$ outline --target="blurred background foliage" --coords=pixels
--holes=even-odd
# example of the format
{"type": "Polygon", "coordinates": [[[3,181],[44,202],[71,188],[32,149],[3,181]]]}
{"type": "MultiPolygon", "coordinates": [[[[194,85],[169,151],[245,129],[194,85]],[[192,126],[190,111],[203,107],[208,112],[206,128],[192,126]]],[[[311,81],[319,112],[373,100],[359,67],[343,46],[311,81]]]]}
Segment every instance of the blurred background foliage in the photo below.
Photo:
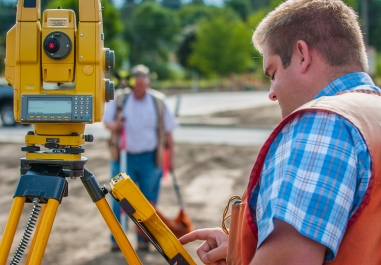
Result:
{"type": "MultiPolygon", "coordinates": [[[[262,57],[253,47],[251,41],[251,35],[262,18],[283,0],[216,0],[212,3],[204,2],[205,0],[163,0],[159,1],[151,0],[102,0],[105,38],[105,46],[114,50],[116,55],[116,68],[112,74],[120,79],[126,76],[130,67],[140,63],[146,64],[153,71],[154,85],[160,88],[184,88],[194,86],[196,81],[198,86],[233,88],[232,84],[239,84],[237,89],[252,89],[267,82],[262,73],[262,57]]],[[[367,15],[368,26],[365,30],[369,44],[377,50],[376,71],[374,75],[376,80],[381,79],[381,11],[381,0],[345,0],[345,2],[354,8],[359,14],[360,24],[367,15]],[[368,6],[366,13],[364,7],[368,6]]],[[[15,12],[13,6],[17,0],[0,0],[0,60],[4,62],[6,33],[15,23],[15,12]]],[[[73,9],[78,17],[78,0],[41,0],[42,10],[59,7],[73,9]]],[[[4,76],[4,64],[0,63],[0,76],[4,76]]]]}

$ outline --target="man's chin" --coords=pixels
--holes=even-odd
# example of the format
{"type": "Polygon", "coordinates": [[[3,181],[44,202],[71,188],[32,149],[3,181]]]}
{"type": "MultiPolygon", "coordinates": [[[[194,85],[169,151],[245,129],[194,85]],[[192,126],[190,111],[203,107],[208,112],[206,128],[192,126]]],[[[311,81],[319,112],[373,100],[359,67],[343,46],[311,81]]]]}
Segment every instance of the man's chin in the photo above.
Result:
{"type": "Polygon", "coordinates": [[[285,110],[281,108],[281,113],[283,120],[285,118],[290,114],[291,114],[292,111],[286,110],[285,110]]]}

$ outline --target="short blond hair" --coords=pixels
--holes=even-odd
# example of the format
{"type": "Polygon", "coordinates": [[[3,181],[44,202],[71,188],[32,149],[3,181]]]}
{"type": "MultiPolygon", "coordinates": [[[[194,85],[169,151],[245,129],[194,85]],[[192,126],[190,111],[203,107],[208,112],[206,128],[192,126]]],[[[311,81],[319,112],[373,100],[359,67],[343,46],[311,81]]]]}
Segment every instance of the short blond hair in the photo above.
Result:
{"type": "Polygon", "coordinates": [[[366,55],[363,37],[356,12],[345,4],[340,0],[288,0],[280,5],[263,19],[257,27],[253,35],[253,43],[256,49],[262,53],[265,45],[269,48],[271,53],[279,55],[285,68],[290,65],[292,55],[294,51],[294,46],[298,40],[303,40],[311,47],[319,51],[322,56],[330,66],[335,67],[360,66],[365,72],[368,67],[368,60],[366,55]]]}

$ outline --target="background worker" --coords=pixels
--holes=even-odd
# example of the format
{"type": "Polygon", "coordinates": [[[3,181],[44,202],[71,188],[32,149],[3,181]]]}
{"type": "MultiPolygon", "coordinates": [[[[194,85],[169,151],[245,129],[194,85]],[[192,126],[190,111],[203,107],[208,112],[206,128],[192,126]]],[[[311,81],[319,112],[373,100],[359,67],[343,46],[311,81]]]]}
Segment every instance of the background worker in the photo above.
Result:
{"type": "Polygon", "coordinates": [[[204,264],[294,264],[360,264],[381,264],[381,227],[379,223],[381,216],[381,162],[381,101],[380,90],[366,73],[368,63],[363,38],[356,13],[340,0],[290,0],[284,2],[262,20],[253,34],[253,44],[263,55],[263,65],[265,73],[271,80],[269,99],[278,101],[284,119],[270,136],[259,154],[250,177],[249,184],[241,202],[233,205],[229,235],[219,228],[196,230],[179,239],[184,244],[198,239],[206,241],[196,251],[204,264]]]}
{"type": "MultiPolygon", "coordinates": [[[[113,132],[117,132],[125,137],[127,154],[126,161],[111,160],[111,172],[112,178],[120,172],[120,163],[127,163],[127,173],[138,186],[147,199],[153,204],[157,203],[163,169],[162,166],[163,151],[166,147],[168,151],[168,166],[171,171],[173,164],[173,152],[174,144],[172,133],[177,125],[164,100],[164,95],[149,88],[150,84],[149,69],[143,65],[137,65],[131,69],[131,75],[133,80],[134,79],[130,94],[128,89],[118,94],[115,100],[109,102],[106,106],[103,120],[107,129],[113,132]],[[120,109],[123,119],[118,115],[118,109],[120,109]],[[125,133],[122,134],[123,129],[125,133]]],[[[138,235],[138,250],[148,250],[148,242],[138,235]]],[[[113,201],[113,210],[120,222],[120,208],[116,201],[113,201]]],[[[113,237],[112,238],[112,250],[117,250],[119,249],[113,237]]]]}

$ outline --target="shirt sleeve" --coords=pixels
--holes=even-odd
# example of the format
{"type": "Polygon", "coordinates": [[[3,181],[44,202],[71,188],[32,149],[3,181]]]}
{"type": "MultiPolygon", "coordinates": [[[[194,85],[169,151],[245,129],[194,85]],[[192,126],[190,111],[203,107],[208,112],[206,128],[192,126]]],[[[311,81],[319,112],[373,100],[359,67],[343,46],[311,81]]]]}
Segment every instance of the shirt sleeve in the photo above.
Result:
{"type": "MultiPolygon", "coordinates": [[[[370,172],[370,158],[363,140],[357,129],[345,119],[339,115],[322,112],[303,114],[297,117],[284,127],[272,144],[266,158],[260,181],[259,195],[255,204],[255,211],[259,234],[258,248],[273,230],[276,219],[282,220],[290,224],[303,235],[326,246],[327,250],[324,262],[332,261],[336,255],[354,206],[354,202],[358,185],[359,172],[364,171],[364,176],[370,172]],[[358,164],[359,160],[366,164],[363,168],[359,168],[358,164]],[[359,157],[368,155],[367,159],[359,159],[359,157]],[[365,149],[358,153],[359,148],[365,149]]],[[[252,202],[249,207],[253,207],[252,202]]]]}
{"type": "Polygon", "coordinates": [[[110,122],[114,121],[114,120],[116,113],[116,98],[113,100],[111,100],[105,104],[105,110],[103,118],[103,122],[110,122]]]}
{"type": "Polygon", "coordinates": [[[167,132],[171,132],[177,128],[178,126],[178,125],[173,114],[169,111],[169,109],[167,105],[164,100],[164,111],[163,115],[165,131],[167,132]]]}

